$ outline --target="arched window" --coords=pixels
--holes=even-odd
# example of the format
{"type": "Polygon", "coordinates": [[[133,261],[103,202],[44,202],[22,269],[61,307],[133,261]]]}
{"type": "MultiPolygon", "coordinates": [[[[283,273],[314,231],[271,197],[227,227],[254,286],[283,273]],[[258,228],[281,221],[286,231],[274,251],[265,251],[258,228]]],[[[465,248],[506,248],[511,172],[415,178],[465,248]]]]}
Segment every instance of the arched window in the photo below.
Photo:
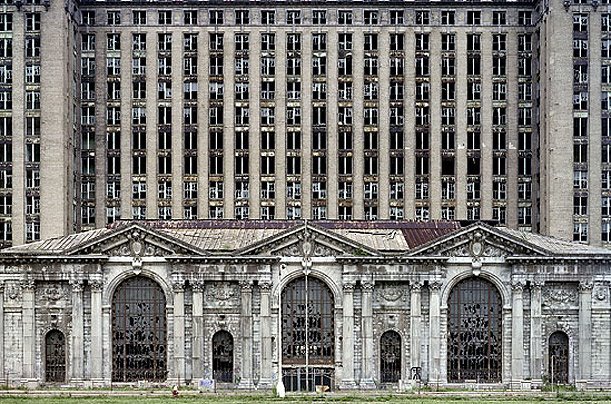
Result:
{"type": "Polygon", "coordinates": [[[555,331],[549,338],[549,360],[548,365],[552,383],[568,384],[569,380],[569,339],[566,333],[559,331],[555,331]]]}
{"type": "Polygon", "coordinates": [[[166,302],[164,293],[160,286],[153,280],[142,276],[138,276],[127,279],[118,286],[114,294],[112,302],[112,335],[113,359],[112,380],[116,382],[132,382],[141,380],[156,381],[165,381],[167,372],[167,365],[166,302]]]}
{"type": "Polygon", "coordinates": [[[500,382],[502,367],[502,300],[499,292],[493,284],[481,278],[468,278],[458,283],[451,291],[448,303],[448,338],[447,342],[448,382],[463,382],[467,380],[474,380],[478,382],[500,382]]]}
{"type": "Polygon", "coordinates": [[[62,383],[66,381],[66,346],[64,334],[58,330],[50,330],[45,337],[45,381],[51,383],[62,383]]]}
{"type": "Polygon", "coordinates": [[[401,366],[402,362],[401,357],[401,336],[395,331],[390,330],[383,334],[380,340],[380,379],[382,383],[397,383],[401,378],[401,366]]]}
{"type": "Polygon", "coordinates": [[[213,359],[213,378],[218,382],[225,383],[229,383],[233,382],[233,348],[234,344],[232,335],[226,331],[220,331],[214,334],[212,341],[213,359]]]}
{"type": "Polygon", "coordinates": [[[282,292],[281,301],[282,323],[282,359],[284,384],[288,391],[313,391],[316,385],[324,385],[332,387],[334,375],[335,349],[334,301],[332,292],[324,282],[317,278],[310,276],[296,279],[286,285],[282,292]]]}

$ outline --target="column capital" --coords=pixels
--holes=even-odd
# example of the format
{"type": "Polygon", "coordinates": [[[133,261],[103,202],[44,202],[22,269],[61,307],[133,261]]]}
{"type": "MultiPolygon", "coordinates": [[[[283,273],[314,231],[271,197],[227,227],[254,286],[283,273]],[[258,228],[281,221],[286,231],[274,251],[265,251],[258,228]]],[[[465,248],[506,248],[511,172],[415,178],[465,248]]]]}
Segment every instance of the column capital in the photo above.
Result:
{"type": "Polygon", "coordinates": [[[343,283],[343,285],[342,285],[344,293],[352,293],[354,292],[355,284],[354,282],[346,282],[348,283],[343,283]]]}
{"type": "Polygon", "coordinates": [[[422,288],[424,284],[422,281],[415,281],[417,282],[412,282],[410,283],[410,287],[412,292],[420,293],[422,288]]]}
{"type": "Polygon", "coordinates": [[[203,281],[194,281],[196,282],[192,282],[191,285],[193,292],[203,292],[205,285],[203,281]]]}
{"type": "Polygon", "coordinates": [[[0,294],[4,293],[5,288],[5,284],[4,281],[0,281],[0,294]]]}
{"type": "Polygon", "coordinates": [[[588,281],[580,281],[579,286],[579,290],[582,292],[586,292],[591,291],[593,287],[593,282],[590,280],[586,280],[588,281]]]}
{"type": "Polygon", "coordinates": [[[539,289],[539,290],[544,286],[545,282],[545,281],[540,279],[536,279],[531,282],[531,285],[534,290],[535,289],[539,289]]]}
{"type": "Polygon", "coordinates": [[[364,281],[366,282],[361,282],[361,287],[364,293],[372,293],[374,288],[374,283],[370,281],[364,281]]]}
{"type": "Polygon", "coordinates": [[[73,293],[81,293],[83,290],[83,280],[81,279],[71,279],[69,282],[70,285],[73,293]]]}
{"type": "Polygon", "coordinates": [[[171,284],[173,292],[175,293],[184,293],[185,287],[185,282],[182,280],[178,280],[171,283],[173,284],[171,284]]]}
{"type": "Polygon", "coordinates": [[[272,286],[271,282],[260,282],[259,285],[260,288],[262,293],[270,293],[271,291],[272,286]]]}
{"type": "Polygon", "coordinates": [[[102,281],[97,280],[93,280],[88,282],[92,292],[96,292],[98,293],[102,291],[103,289],[103,285],[102,281]]]}
{"type": "Polygon", "coordinates": [[[253,284],[252,281],[242,281],[239,283],[242,293],[251,293],[253,288],[253,284]]]}
{"type": "Polygon", "coordinates": [[[22,289],[31,292],[35,290],[35,280],[31,278],[28,278],[21,280],[19,284],[22,289]]]}
{"type": "Polygon", "coordinates": [[[513,280],[511,284],[512,290],[515,292],[522,292],[525,286],[525,282],[522,280],[513,280]]]}
{"type": "Polygon", "coordinates": [[[437,280],[429,283],[429,288],[432,292],[436,292],[437,293],[440,291],[443,284],[441,281],[437,281],[437,280]]]}

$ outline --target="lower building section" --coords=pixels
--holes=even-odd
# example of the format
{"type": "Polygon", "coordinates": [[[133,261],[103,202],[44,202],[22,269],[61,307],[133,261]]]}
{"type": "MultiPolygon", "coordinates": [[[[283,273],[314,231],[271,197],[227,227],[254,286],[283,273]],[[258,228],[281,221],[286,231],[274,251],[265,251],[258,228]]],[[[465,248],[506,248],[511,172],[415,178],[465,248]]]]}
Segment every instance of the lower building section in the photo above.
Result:
{"type": "Polygon", "coordinates": [[[240,230],[240,239],[232,238],[228,229],[166,228],[133,223],[5,250],[0,256],[0,327],[3,337],[0,341],[1,377],[11,385],[115,386],[148,383],[198,385],[203,379],[225,388],[269,389],[281,383],[287,391],[314,391],[347,389],[404,388],[420,383],[431,386],[489,384],[518,389],[540,388],[546,383],[574,384],[581,388],[611,387],[611,351],[610,252],[534,236],[519,238],[517,232],[479,224],[450,230],[416,246],[408,228],[349,229],[347,224],[322,225],[294,222],[265,235],[260,229],[240,230]],[[221,235],[226,244],[221,251],[213,249],[221,235]],[[379,241],[386,237],[383,252],[379,241]]]}

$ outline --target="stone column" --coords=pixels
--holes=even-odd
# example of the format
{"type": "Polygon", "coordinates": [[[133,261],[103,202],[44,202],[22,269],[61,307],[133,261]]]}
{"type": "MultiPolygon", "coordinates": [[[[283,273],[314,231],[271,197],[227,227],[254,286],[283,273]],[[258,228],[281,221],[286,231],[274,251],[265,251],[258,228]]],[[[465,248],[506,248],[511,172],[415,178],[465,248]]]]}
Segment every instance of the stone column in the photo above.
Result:
{"type": "Polygon", "coordinates": [[[4,288],[5,286],[3,281],[0,281],[0,380],[6,380],[5,372],[4,349],[4,288]]]}
{"type": "Polygon", "coordinates": [[[530,375],[535,386],[540,386],[542,383],[542,372],[543,368],[542,351],[542,315],[541,311],[542,297],[542,291],[543,281],[535,281],[531,283],[531,325],[530,348],[530,375]]]}
{"type": "Polygon", "coordinates": [[[111,305],[102,305],[102,329],[103,351],[103,364],[104,384],[109,385],[112,381],[112,334],[111,311],[111,305]]]}
{"type": "Polygon", "coordinates": [[[253,355],[252,336],[253,332],[252,321],[252,283],[248,281],[241,283],[241,313],[240,313],[242,349],[242,362],[241,377],[238,388],[245,389],[251,389],[254,387],[253,380],[253,355]]]}
{"type": "Polygon", "coordinates": [[[343,288],[343,335],[342,358],[343,369],[342,374],[341,389],[354,389],[356,386],[354,376],[354,355],[353,357],[354,344],[354,283],[344,283],[343,288]]]}
{"type": "Polygon", "coordinates": [[[521,388],[521,382],[524,377],[523,371],[524,361],[524,341],[523,334],[524,330],[523,317],[523,295],[524,281],[514,281],[512,284],[512,326],[511,349],[511,356],[512,360],[511,369],[511,379],[512,387],[517,388],[521,388]]]}
{"type": "Polygon", "coordinates": [[[208,377],[204,372],[204,331],[203,308],[203,298],[204,282],[195,282],[192,286],[193,293],[192,302],[193,330],[192,356],[193,368],[193,376],[196,381],[201,378],[208,377]]]}
{"type": "MultiPolygon", "coordinates": [[[[411,335],[410,342],[410,372],[411,374],[411,368],[416,367],[421,367],[421,320],[421,289],[423,285],[422,282],[412,282],[411,287],[410,314],[410,331],[411,335]]],[[[407,376],[411,379],[414,376],[410,374],[407,376]]]]}
{"type": "Polygon", "coordinates": [[[261,357],[260,377],[258,387],[261,388],[272,388],[272,335],[272,328],[270,299],[271,285],[269,282],[264,282],[259,284],[261,297],[260,302],[261,306],[260,313],[261,357]]]}
{"type": "Polygon", "coordinates": [[[374,348],[373,325],[373,314],[372,299],[374,285],[369,282],[363,282],[361,286],[362,290],[362,353],[362,370],[363,368],[362,377],[360,383],[360,388],[368,389],[372,389],[376,387],[373,378],[375,370],[374,348]]]}
{"type": "Polygon", "coordinates": [[[22,377],[26,383],[30,384],[36,380],[34,372],[36,354],[35,329],[35,281],[32,279],[27,279],[21,284],[22,290],[22,322],[23,332],[22,336],[23,346],[23,350],[22,377]]]}
{"type": "Polygon", "coordinates": [[[592,307],[592,282],[580,282],[579,289],[579,342],[579,378],[577,381],[578,387],[585,387],[591,376],[591,341],[592,335],[591,331],[592,327],[591,317],[592,307]]]}
{"type": "Polygon", "coordinates": [[[100,281],[90,281],[89,285],[91,289],[91,375],[93,383],[103,384],[103,351],[102,318],[103,314],[102,307],[102,292],[103,286],[100,281]]]}
{"type": "Polygon", "coordinates": [[[430,313],[429,311],[430,321],[430,343],[429,380],[429,384],[433,383],[433,384],[438,385],[441,377],[441,369],[440,354],[441,350],[440,327],[441,316],[440,305],[440,291],[442,283],[438,281],[434,281],[429,284],[430,295],[429,302],[430,313]]]}
{"type": "Polygon", "coordinates": [[[185,361],[185,324],[184,301],[184,281],[178,281],[173,283],[174,298],[173,335],[174,348],[173,359],[174,376],[177,380],[178,385],[185,380],[186,376],[185,361]]]}
{"type": "Polygon", "coordinates": [[[71,382],[80,382],[83,378],[83,350],[84,330],[83,307],[83,282],[79,279],[75,279],[70,282],[72,289],[72,319],[71,342],[70,349],[71,347],[71,382]]]}

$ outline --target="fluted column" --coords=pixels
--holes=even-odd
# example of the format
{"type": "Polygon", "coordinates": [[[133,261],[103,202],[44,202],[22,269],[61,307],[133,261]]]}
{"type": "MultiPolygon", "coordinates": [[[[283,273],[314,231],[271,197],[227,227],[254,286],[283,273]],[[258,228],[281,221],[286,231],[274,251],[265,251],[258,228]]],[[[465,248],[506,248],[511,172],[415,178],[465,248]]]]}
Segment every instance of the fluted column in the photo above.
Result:
{"type": "Polygon", "coordinates": [[[579,289],[580,290],[579,297],[579,371],[580,369],[579,380],[580,384],[585,384],[590,380],[592,363],[591,358],[591,352],[592,324],[591,320],[592,308],[592,282],[580,282],[579,289]]]}
{"type": "Polygon", "coordinates": [[[429,383],[438,384],[441,376],[440,369],[440,353],[441,349],[440,330],[441,313],[440,310],[440,291],[442,284],[442,282],[434,281],[429,284],[430,295],[429,304],[430,330],[430,361],[429,365],[430,369],[429,374],[429,383]]]}
{"type": "Polygon", "coordinates": [[[184,291],[185,286],[184,281],[177,281],[172,284],[174,295],[173,339],[174,343],[173,363],[174,375],[179,384],[185,380],[185,338],[184,340],[185,332],[184,291]]]}
{"type": "Polygon", "coordinates": [[[362,352],[363,352],[362,359],[362,377],[360,383],[360,388],[376,388],[373,378],[375,367],[374,354],[373,319],[373,315],[372,298],[374,285],[369,282],[364,282],[361,284],[362,292],[362,352]]]}
{"type": "Polygon", "coordinates": [[[254,387],[253,380],[253,363],[252,330],[252,283],[248,281],[240,283],[241,289],[241,316],[240,320],[241,324],[242,356],[242,362],[241,377],[238,388],[246,389],[250,389],[254,387]]]}
{"type": "Polygon", "coordinates": [[[101,384],[103,381],[103,353],[102,318],[103,314],[102,307],[102,291],[103,287],[101,282],[96,280],[97,281],[90,281],[89,284],[91,291],[91,372],[92,382],[101,384]]]}
{"type": "MultiPolygon", "coordinates": [[[[411,333],[410,344],[410,369],[416,367],[421,367],[421,335],[422,331],[421,326],[421,289],[423,285],[422,282],[415,282],[411,284],[410,313],[410,329],[411,333]]],[[[414,377],[410,374],[410,378],[414,377]]]]}
{"type": "Polygon", "coordinates": [[[261,361],[260,378],[258,386],[260,388],[271,388],[272,384],[272,359],[271,315],[270,298],[271,288],[271,284],[267,282],[259,284],[261,296],[260,302],[261,306],[260,317],[261,333],[261,361]]]}
{"type": "Polygon", "coordinates": [[[194,379],[197,380],[205,377],[204,372],[204,367],[203,363],[204,357],[204,333],[203,310],[203,298],[204,282],[195,282],[192,286],[193,293],[192,304],[193,328],[192,362],[193,374],[194,379]]]}
{"type": "Polygon", "coordinates": [[[542,297],[542,290],[543,282],[539,281],[535,281],[531,283],[531,315],[530,360],[530,371],[533,384],[538,385],[542,385],[542,371],[543,367],[542,354],[542,315],[541,311],[542,297]]]}
{"type": "Polygon", "coordinates": [[[345,283],[343,286],[343,336],[342,359],[343,366],[341,388],[344,389],[351,389],[356,388],[354,376],[354,355],[353,357],[354,344],[354,283],[345,283]]]}
{"type": "Polygon", "coordinates": [[[71,342],[71,382],[81,381],[83,378],[83,340],[84,336],[83,301],[83,281],[79,279],[75,279],[70,282],[72,289],[72,319],[71,342]]]}
{"type": "Polygon", "coordinates": [[[21,283],[22,293],[22,333],[23,351],[22,378],[27,382],[32,382],[35,378],[34,370],[35,360],[35,283],[33,279],[27,279],[21,283]]]}
{"type": "Polygon", "coordinates": [[[523,317],[523,295],[524,281],[514,281],[512,284],[512,324],[511,351],[512,355],[511,375],[512,385],[519,388],[524,377],[523,371],[524,361],[524,341],[523,334],[524,330],[523,317]]]}

